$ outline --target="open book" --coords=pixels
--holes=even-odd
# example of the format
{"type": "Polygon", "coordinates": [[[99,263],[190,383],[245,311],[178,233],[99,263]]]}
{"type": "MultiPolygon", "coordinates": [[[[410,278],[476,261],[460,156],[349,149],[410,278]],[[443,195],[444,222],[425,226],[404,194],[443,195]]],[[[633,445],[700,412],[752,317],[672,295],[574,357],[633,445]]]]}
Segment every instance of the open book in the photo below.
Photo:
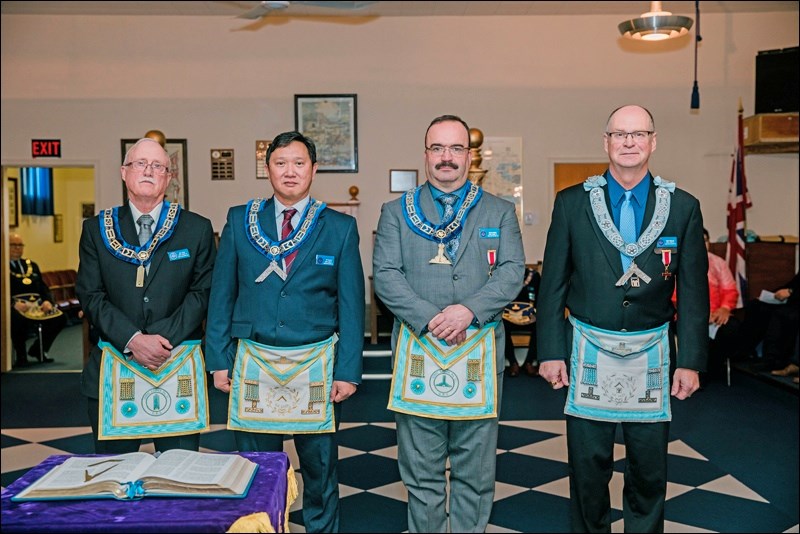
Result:
{"type": "Polygon", "coordinates": [[[52,469],[38,480],[15,496],[11,501],[113,498],[125,500],[151,496],[174,497],[245,497],[259,465],[237,454],[215,454],[176,449],[167,451],[156,457],[148,453],[138,452],[112,456],[72,457],[52,469]]]}

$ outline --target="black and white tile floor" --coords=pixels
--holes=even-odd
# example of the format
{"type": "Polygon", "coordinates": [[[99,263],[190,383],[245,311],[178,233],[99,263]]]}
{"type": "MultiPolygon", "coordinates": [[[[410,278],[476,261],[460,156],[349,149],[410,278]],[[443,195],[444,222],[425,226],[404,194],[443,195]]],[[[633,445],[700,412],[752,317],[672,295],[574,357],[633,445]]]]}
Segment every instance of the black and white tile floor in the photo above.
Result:
{"type": "MultiPolygon", "coordinates": [[[[694,397],[694,406],[674,404],[675,419],[669,449],[669,478],[665,525],[668,532],[798,532],[797,400],[788,400],[791,427],[784,436],[766,435],[753,425],[770,415],[769,400],[753,401],[743,394],[745,386],[738,383],[738,393],[722,384],[709,386],[694,397]],[[769,452],[772,440],[784,440],[779,449],[769,452]],[[786,449],[795,451],[792,457],[777,457],[786,449]],[[743,413],[751,409],[762,413],[743,413]]],[[[522,376],[517,378],[506,377],[497,455],[497,477],[495,501],[488,532],[569,532],[565,422],[561,412],[564,402],[539,379],[522,376]]],[[[385,409],[389,386],[387,379],[366,380],[345,407],[338,435],[342,532],[403,532],[407,530],[406,508],[407,496],[396,465],[397,445],[392,414],[385,409]]],[[[36,428],[33,419],[29,428],[2,428],[2,481],[4,487],[50,455],[91,453],[92,447],[89,426],[36,428]]],[[[611,484],[612,532],[622,532],[621,501],[625,449],[621,441],[615,450],[616,465],[611,484]]],[[[201,438],[201,451],[235,451],[233,436],[218,420],[201,438]]],[[[302,493],[291,509],[290,524],[293,531],[302,532],[302,493]]],[[[284,442],[302,489],[301,468],[291,438],[284,442]]],[[[786,410],[786,399],[780,399],[780,410],[786,410]]],[[[152,451],[152,443],[143,445],[142,449],[152,451]]],[[[736,382],[753,379],[741,375],[736,382]]]]}

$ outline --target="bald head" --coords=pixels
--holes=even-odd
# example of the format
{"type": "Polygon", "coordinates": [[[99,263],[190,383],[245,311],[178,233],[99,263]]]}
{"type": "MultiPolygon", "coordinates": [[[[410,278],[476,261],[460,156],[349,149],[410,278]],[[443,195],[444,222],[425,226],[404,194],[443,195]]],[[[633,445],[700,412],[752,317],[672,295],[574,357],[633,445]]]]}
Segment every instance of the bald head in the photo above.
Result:
{"type": "Polygon", "coordinates": [[[655,130],[653,117],[648,109],[638,105],[627,105],[616,108],[607,119],[606,132],[610,131],[609,126],[616,115],[619,113],[627,114],[631,112],[636,113],[641,112],[646,114],[649,122],[648,130],[653,131],[655,130]]]}
{"type": "Polygon", "coordinates": [[[11,233],[9,236],[9,252],[10,260],[13,261],[19,260],[22,256],[24,249],[24,242],[22,238],[19,234],[15,233],[11,233]]]}

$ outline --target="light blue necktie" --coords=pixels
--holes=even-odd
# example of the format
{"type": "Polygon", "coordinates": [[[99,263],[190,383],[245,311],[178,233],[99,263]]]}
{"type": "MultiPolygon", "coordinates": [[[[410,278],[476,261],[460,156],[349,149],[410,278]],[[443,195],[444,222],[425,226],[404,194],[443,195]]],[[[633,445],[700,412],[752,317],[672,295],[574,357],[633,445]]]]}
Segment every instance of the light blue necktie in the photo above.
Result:
{"type": "MultiPolygon", "coordinates": [[[[619,227],[620,234],[626,244],[631,243],[636,241],[636,225],[635,214],[631,199],[632,191],[624,191],[625,198],[620,208],[619,227]]],[[[622,262],[623,272],[626,272],[632,262],[632,258],[620,252],[622,262]]]]}
{"type": "MultiPolygon", "coordinates": [[[[455,214],[454,205],[459,196],[452,194],[442,194],[437,200],[443,205],[444,209],[442,220],[443,224],[449,224],[453,219],[455,214]]],[[[456,234],[446,245],[446,252],[450,259],[454,261],[459,245],[460,237],[456,234]]]]}

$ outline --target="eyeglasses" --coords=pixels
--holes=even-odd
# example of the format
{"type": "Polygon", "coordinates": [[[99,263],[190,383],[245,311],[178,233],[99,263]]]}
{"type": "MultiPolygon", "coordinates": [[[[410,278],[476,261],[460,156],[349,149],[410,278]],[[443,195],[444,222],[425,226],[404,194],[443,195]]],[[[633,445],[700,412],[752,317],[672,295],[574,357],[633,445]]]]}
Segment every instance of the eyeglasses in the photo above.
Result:
{"type": "Polygon", "coordinates": [[[633,140],[639,142],[643,141],[649,138],[650,135],[654,133],[654,131],[636,131],[630,132],[616,131],[611,132],[606,132],[606,135],[616,142],[622,142],[626,140],[628,136],[632,136],[633,140]]]}
{"type": "Polygon", "coordinates": [[[130,162],[124,165],[130,167],[139,172],[144,172],[147,167],[149,166],[154,174],[164,175],[168,171],[168,167],[158,162],[149,163],[145,160],[135,160],[137,161],[130,162]]]}
{"type": "Polygon", "coordinates": [[[446,146],[440,145],[434,145],[425,148],[428,152],[435,156],[440,157],[444,155],[445,151],[449,151],[453,156],[457,157],[462,156],[468,152],[469,148],[459,145],[446,146]]]}
{"type": "Polygon", "coordinates": [[[9,247],[23,247],[26,246],[22,243],[11,243],[10,242],[9,247]]]}

